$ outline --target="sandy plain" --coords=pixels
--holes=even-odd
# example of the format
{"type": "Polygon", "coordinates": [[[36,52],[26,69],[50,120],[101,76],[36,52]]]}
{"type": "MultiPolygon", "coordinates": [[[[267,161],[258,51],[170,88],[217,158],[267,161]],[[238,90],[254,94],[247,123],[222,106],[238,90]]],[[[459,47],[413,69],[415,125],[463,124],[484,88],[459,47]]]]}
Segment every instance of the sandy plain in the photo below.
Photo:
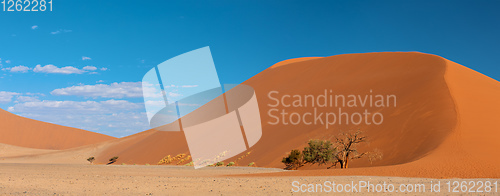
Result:
{"type": "MultiPolygon", "coordinates": [[[[393,192],[385,191],[384,194],[392,195],[401,194],[399,187],[402,183],[407,188],[410,184],[415,187],[419,184],[423,184],[426,188],[413,188],[414,192],[404,194],[417,195],[445,195],[449,194],[446,182],[451,181],[465,181],[461,179],[438,179],[371,176],[293,176],[295,171],[288,171],[292,176],[281,176],[259,177],[258,174],[282,172],[282,169],[241,167],[208,167],[196,170],[191,167],[179,166],[113,165],[52,164],[16,164],[2,163],[0,167],[0,195],[280,195],[301,194],[300,185],[305,184],[302,188],[307,191],[308,184],[323,184],[327,181],[339,184],[358,184],[363,181],[373,184],[393,184],[395,188],[393,192]],[[430,192],[430,187],[440,181],[441,193],[430,192]],[[256,176],[247,176],[247,174],[257,174],[256,176]]],[[[315,194],[323,195],[338,194],[338,192],[327,192],[328,188],[324,185],[323,189],[319,188],[315,194]]],[[[499,182],[500,179],[467,179],[466,182],[489,181],[490,183],[499,182]]],[[[476,195],[499,195],[495,190],[495,186],[491,185],[491,193],[472,193],[476,195]]],[[[366,195],[375,193],[358,187],[358,194],[366,195]]],[[[341,194],[347,194],[344,190],[341,194]]],[[[460,192],[454,194],[466,194],[460,192]]]]}

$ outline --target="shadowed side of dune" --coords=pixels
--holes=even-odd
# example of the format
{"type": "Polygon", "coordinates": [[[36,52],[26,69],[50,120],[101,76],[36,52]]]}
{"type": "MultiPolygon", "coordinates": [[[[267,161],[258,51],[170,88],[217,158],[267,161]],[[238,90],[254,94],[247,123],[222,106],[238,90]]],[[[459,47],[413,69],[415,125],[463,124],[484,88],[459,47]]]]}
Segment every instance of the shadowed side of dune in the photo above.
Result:
{"type": "Polygon", "coordinates": [[[0,143],[29,148],[46,149],[51,149],[56,150],[67,149],[101,142],[111,140],[116,138],[110,136],[69,127],[52,124],[21,117],[0,109],[0,143]]]}

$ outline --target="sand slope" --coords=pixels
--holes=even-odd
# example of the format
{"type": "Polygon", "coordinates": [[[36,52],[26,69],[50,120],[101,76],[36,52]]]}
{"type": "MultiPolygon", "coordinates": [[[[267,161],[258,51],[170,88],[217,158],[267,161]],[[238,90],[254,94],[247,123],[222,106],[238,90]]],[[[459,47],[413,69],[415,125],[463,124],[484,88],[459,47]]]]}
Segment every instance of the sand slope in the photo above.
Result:
{"type": "MultiPolygon", "coordinates": [[[[445,73],[441,76],[446,83],[446,89],[440,89],[449,91],[452,99],[452,104],[455,109],[447,108],[455,113],[454,120],[450,115],[448,121],[441,121],[447,118],[435,119],[437,124],[445,124],[451,125],[446,131],[444,138],[435,148],[428,151],[417,160],[397,165],[377,167],[354,168],[347,170],[309,170],[267,175],[311,176],[320,175],[367,175],[390,176],[430,177],[447,178],[457,177],[464,178],[487,177],[498,178],[500,174],[500,158],[495,154],[498,154],[500,135],[496,121],[500,116],[498,112],[500,108],[500,83],[484,75],[453,62],[442,58],[433,65],[445,68],[445,73]]],[[[427,145],[432,141],[436,141],[437,135],[430,134],[428,139],[421,136],[422,130],[412,137],[420,144],[427,145]]],[[[442,112],[444,108],[436,108],[425,112],[429,114],[442,112]]],[[[432,129],[436,124],[425,123],[426,129],[432,129]]],[[[416,103],[424,101],[420,98],[412,102],[416,103]]],[[[432,56],[430,55],[420,54],[420,56],[432,56]]],[[[363,166],[361,162],[355,165],[363,166]]],[[[397,149],[402,146],[393,146],[397,149]]]]}
{"type": "MultiPolygon", "coordinates": [[[[366,161],[351,162],[353,167],[359,167],[400,164],[417,160],[437,148],[452,131],[456,123],[456,114],[454,104],[444,79],[445,65],[442,58],[435,56],[418,53],[371,53],[369,54],[357,54],[341,55],[298,62],[267,70],[245,82],[256,89],[256,93],[259,97],[264,132],[261,141],[252,149],[253,153],[247,161],[256,161],[261,166],[282,167],[281,158],[292,149],[301,149],[309,139],[331,139],[341,131],[362,129],[371,140],[368,149],[380,149],[384,154],[383,160],[376,162],[372,165],[366,161]],[[307,125],[303,124],[295,125],[271,125],[267,122],[272,120],[267,113],[271,108],[268,104],[275,103],[266,96],[269,91],[278,91],[282,94],[295,95],[322,94],[325,89],[333,90],[334,94],[349,95],[368,95],[371,89],[375,94],[389,95],[393,94],[397,96],[397,107],[382,108],[378,110],[370,109],[371,112],[378,111],[385,115],[384,123],[380,125],[337,125],[328,129],[323,125],[307,125]]],[[[312,107],[287,109],[299,113],[312,111],[312,107]]],[[[359,112],[361,108],[342,108],[346,113],[359,112]]],[[[328,112],[338,108],[318,108],[318,112],[328,112]]],[[[286,109],[282,106],[277,109],[286,109]]]]}
{"type": "Polygon", "coordinates": [[[62,126],[29,119],[15,115],[4,110],[0,109],[0,143],[29,148],[46,149],[66,149],[101,142],[108,140],[114,139],[114,137],[69,127],[62,126]]]}

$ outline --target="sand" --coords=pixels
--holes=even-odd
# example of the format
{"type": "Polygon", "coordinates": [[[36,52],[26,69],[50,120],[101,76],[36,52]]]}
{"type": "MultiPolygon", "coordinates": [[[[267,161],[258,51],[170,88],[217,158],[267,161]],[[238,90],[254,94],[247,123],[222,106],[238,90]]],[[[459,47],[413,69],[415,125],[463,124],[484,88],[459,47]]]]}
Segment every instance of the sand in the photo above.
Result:
{"type": "MultiPolygon", "coordinates": [[[[270,172],[274,173],[280,171],[279,169],[228,167],[213,167],[196,170],[187,167],[177,166],[149,166],[119,165],[107,166],[101,165],[31,164],[0,164],[0,194],[5,195],[289,195],[301,190],[291,185],[295,180],[296,186],[300,184],[323,184],[327,181],[342,184],[358,183],[364,181],[374,184],[393,184],[397,188],[401,184],[407,185],[424,184],[425,188],[418,189],[426,192],[413,192],[409,194],[430,195],[431,182],[434,184],[441,181],[441,192],[432,195],[448,195],[446,181],[462,180],[458,179],[440,180],[436,179],[388,177],[364,176],[346,176],[338,177],[330,176],[308,177],[244,177],[232,176],[236,174],[241,174],[270,172]]],[[[476,181],[487,181],[494,182],[500,179],[472,179],[476,181]]],[[[330,195],[336,193],[326,192],[317,192],[321,195],[330,195]]],[[[372,194],[363,189],[359,194],[372,194]]],[[[484,193],[481,195],[494,195],[499,193],[484,193]]],[[[396,192],[384,194],[395,195],[396,192]]],[[[394,190],[398,191],[399,187],[394,190]]]]}

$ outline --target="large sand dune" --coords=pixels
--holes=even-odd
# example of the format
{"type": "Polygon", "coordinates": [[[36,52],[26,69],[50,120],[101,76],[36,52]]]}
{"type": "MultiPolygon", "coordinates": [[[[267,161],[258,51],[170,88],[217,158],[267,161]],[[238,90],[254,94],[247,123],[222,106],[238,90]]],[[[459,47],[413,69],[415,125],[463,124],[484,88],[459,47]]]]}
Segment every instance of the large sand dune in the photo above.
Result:
{"type": "MultiPolygon", "coordinates": [[[[250,148],[251,154],[236,163],[242,166],[254,161],[260,167],[283,167],[281,160],[291,149],[302,149],[309,139],[332,139],[341,131],[361,129],[371,141],[359,147],[360,151],[378,149],[383,152],[383,159],[372,163],[362,159],[351,162],[351,169],[346,170],[332,169],[327,170],[322,167],[305,167],[306,170],[268,175],[372,175],[449,178],[454,177],[489,177],[498,178],[500,174],[498,153],[500,134],[496,120],[500,119],[500,83],[488,77],[438,56],[413,52],[351,54],[320,58],[304,58],[281,62],[244,82],[255,89],[261,114],[263,131],[261,140],[254,146],[250,148]],[[384,114],[384,122],[379,125],[335,125],[327,128],[323,125],[307,125],[302,123],[297,125],[270,125],[268,121],[275,121],[267,114],[274,102],[268,96],[269,91],[278,91],[280,95],[295,95],[322,94],[325,89],[332,90],[334,94],[355,95],[379,94],[386,95],[392,94],[397,96],[397,107],[380,107],[377,111],[384,114]]],[[[127,137],[57,153],[58,154],[77,154],[91,148],[92,153],[85,152],[83,156],[91,155],[97,157],[97,163],[106,163],[111,156],[120,156],[118,163],[134,164],[155,163],[165,156],[189,152],[182,132],[165,132],[150,130],[127,137]]],[[[21,160],[36,160],[42,162],[49,157],[55,158],[54,152],[44,155],[3,160],[3,162],[15,162],[21,160]]],[[[290,108],[279,106],[275,108],[301,113],[311,111],[312,107],[290,108]]],[[[358,112],[359,108],[342,108],[346,112],[358,112]]],[[[333,108],[317,108],[319,112],[327,112],[333,108]]],[[[239,155],[226,161],[234,161],[239,155]]]]}

